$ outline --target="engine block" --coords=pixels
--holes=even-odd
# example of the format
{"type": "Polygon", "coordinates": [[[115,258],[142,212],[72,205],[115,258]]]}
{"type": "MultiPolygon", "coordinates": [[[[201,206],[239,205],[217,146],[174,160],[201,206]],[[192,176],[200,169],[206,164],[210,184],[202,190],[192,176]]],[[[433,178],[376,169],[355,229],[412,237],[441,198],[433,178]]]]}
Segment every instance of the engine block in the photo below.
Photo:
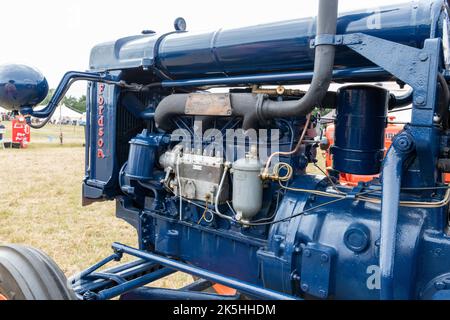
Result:
{"type": "MultiPolygon", "coordinates": [[[[185,151],[181,154],[175,151],[164,153],[159,162],[165,170],[167,176],[169,177],[165,183],[171,191],[172,189],[176,195],[191,200],[198,200],[212,203],[216,196],[225,168],[225,160],[221,157],[213,157],[200,154],[193,154],[185,151]],[[172,179],[169,178],[173,175],[172,179]]],[[[223,187],[219,199],[221,203],[229,200],[229,186],[227,182],[223,187]]]]}

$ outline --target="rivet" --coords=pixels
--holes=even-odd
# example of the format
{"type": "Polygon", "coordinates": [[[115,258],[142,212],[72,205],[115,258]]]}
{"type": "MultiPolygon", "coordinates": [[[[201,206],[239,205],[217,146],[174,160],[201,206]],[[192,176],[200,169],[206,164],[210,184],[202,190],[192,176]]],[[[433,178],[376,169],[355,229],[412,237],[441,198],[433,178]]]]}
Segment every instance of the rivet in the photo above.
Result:
{"type": "Polygon", "coordinates": [[[441,120],[441,118],[437,115],[436,114],[433,118],[433,122],[435,123],[439,123],[441,120]]]}
{"type": "Polygon", "coordinates": [[[422,96],[417,96],[415,100],[415,103],[418,105],[423,105],[425,102],[425,98],[422,96]]]}
{"type": "Polygon", "coordinates": [[[327,296],[327,294],[325,290],[320,290],[319,292],[319,296],[322,298],[326,298],[327,296]]]}
{"type": "Polygon", "coordinates": [[[428,55],[426,53],[422,53],[419,55],[419,59],[423,62],[427,61],[428,59],[428,55]]]}

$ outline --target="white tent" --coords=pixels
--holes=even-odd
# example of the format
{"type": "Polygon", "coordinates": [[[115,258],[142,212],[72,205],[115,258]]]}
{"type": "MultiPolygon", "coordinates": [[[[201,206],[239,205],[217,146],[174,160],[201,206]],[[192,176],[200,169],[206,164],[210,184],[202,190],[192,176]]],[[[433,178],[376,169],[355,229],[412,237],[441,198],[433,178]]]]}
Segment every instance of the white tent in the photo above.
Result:
{"type": "Polygon", "coordinates": [[[75,111],[62,104],[56,109],[51,119],[52,124],[53,123],[61,123],[74,122],[74,121],[78,122],[82,120],[83,118],[83,114],[75,111]]]}

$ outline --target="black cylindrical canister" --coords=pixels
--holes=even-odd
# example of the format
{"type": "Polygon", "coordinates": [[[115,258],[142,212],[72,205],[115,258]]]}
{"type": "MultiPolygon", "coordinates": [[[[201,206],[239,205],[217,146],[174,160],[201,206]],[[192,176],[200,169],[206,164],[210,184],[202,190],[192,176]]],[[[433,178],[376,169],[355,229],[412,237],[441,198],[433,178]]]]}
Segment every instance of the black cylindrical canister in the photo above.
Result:
{"type": "Polygon", "coordinates": [[[344,173],[363,175],[372,175],[380,173],[384,154],[385,131],[387,123],[387,116],[389,93],[386,89],[380,87],[368,85],[353,85],[341,88],[338,92],[337,112],[335,126],[335,144],[332,148],[333,160],[333,166],[335,170],[344,173]]]}

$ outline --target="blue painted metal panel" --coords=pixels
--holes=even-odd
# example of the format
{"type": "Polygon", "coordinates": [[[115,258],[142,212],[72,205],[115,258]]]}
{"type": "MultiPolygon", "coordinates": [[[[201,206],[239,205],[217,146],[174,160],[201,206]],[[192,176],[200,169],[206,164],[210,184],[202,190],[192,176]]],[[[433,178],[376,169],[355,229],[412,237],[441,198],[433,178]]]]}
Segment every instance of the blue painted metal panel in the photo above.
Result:
{"type": "Polygon", "coordinates": [[[98,83],[92,83],[89,88],[88,111],[86,145],[86,178],[85,176],[83,195],[86,199],[97,199],[110,198],[118,194],[116,191],[118,184],[118,166],[116,152],[116,130],[118,102],[118,97],[120,90],[117,86],[98,83]]]}
{"type": "MultiPolygon", "coordinates": [[[[108,70],[144,67],[154,67],[173,79],[203,78],[245,75],[251,74],[300,71],[312,70],[314,62],[314,51],[310,46],[310,42],[315,36],[315,19],[301,19],[236,29],[222,29],[214,32],[202,33],[179,32],[159,36],[155,34],[129,37],[112,42],[99,45],[92,50],[90,64],[92,70],[108,70]]],[[[338,34],[363,33],[410,46],[421,48],[425,40],[432,35],[442,33],[442,24],[438,23],[442,8],[446,2],[442,0],[434,1],[427,0],[382,7],[378,9],[346,13],[340,16],[338,24],[338,34]]],[[[366,59],[346,48],[338,48],[335,68],[340,69],[374,66],[366,59]]]]}

